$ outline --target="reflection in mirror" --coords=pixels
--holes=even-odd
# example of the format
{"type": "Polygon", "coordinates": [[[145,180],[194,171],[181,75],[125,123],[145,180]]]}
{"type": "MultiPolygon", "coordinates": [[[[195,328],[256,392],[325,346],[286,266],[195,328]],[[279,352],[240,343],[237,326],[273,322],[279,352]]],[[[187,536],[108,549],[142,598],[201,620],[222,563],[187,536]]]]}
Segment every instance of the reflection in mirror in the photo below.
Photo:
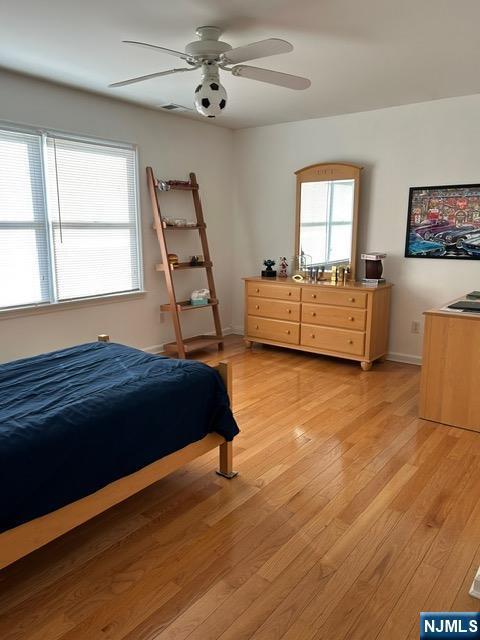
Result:
{"type": "Polygon", "coordinates": [[[362,167],[347,163],[319,163],[302,168],[295,172],[297,185],[296,193],[295,242],[294,271],[302,272],[308,270],[321,273],[320,280],[327,276],[336,266],[350,266],[350,279],[355,280],[360,176],[362,167]]]}
{"type": "Polygon", "coordinates": [[[314,182],[302,182],[300,196],[300,254],[305,254],[310,257],[312,266],[324,265],[328,267],[338,264],[348,264],[352,259],[352,234],[354,218],[355,179],[344,180],[329,180],[314,182]]]}

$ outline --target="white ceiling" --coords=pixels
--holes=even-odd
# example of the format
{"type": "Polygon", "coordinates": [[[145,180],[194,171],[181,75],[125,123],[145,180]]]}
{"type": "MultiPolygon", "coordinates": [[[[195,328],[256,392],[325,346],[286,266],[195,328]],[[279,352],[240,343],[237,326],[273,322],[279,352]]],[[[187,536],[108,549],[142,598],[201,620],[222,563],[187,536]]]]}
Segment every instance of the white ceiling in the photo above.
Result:
{"type": "Polygon", "coordinates": [[[480,39],[480,0],[74,0],[0,0],[0,66],[153,107],[170,102],[191,106],[199,71],[156,79],[119,89],[108,89],[107,85],[112,82],[182,65],[181,61],[166,55],[121,44],[122,39],[140,40],[180,50],[193,39],[196,26],[211,24],[224,28],[223,40],[235,47],[268,37],[281,37],[293,43],[295,50],[291,53],[246,63],[305,76],[312,80],[312,87],[305,91],[293,91],[223,74],[222,79],[229,97],[226,113],[216,120],[219,125],[235,128],[283,122],[365,110],[480,92],[480,39]]]}

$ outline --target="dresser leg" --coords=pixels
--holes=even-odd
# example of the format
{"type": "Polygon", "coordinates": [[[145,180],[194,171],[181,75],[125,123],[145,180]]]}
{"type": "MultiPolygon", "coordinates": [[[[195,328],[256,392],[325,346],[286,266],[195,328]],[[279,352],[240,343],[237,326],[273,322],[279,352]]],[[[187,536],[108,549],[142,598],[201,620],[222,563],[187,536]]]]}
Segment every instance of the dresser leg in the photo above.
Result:
{"type": "Polygon", "coordinates": [[[252,348],[253,343],[251,343],[253,342],[247,339],[244,339],[244,341],[246,348],[252,348]]]}
{"type": "Polygon", "coordinates": [[[374,363],[366,361],[362,361],[360,364],[363,371],[370,371],[374,363]]]}

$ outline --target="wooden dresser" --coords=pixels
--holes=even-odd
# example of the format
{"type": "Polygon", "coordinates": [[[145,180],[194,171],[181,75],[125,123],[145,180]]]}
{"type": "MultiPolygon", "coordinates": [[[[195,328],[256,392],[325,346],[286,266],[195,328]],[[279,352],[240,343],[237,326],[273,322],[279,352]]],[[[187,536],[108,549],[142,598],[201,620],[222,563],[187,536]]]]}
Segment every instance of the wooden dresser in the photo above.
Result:
{"type": "Polygon", "coordinates": [[[473,312],[457,312],[444,307],[425,312],[425,326],[420,394],[420,417],[429,420],[448,425],[465,428],[480,432],[480,395],[478,391],[478,382],[480,378],[480,314],[473,312]]]}
{"type": "Polygon", "coordinates": [[[259,277],[245,278],[245,340],[248,347],[254,342],[268,344],[359,361],[364,371],[370,370],[373,362],[386,354],[388,345],[389,316],[391,284],[387,284],[373,288],[364,286],[360,283],[350,283],[346,285],[332,285],[328,283],[309,284],[296,282],[290,278],[267,279],[259,277]]]}

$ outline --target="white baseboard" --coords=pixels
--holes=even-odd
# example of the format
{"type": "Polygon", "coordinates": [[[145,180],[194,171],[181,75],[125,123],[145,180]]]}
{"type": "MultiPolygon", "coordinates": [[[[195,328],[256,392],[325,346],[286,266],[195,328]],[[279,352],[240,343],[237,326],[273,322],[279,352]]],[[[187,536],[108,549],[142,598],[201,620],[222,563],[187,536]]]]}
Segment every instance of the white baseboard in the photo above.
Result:
{"type": "Polygon", "coordinates": [[[163,352],[164,348],[164,344],[158,344],[160,345],[155,345],[147,347],[144,347],[140,350],[142,350],[148,353],[157,354],[163,352]]]}
{"type": "MultiPolygon", "coordinates": [[[[142,348],[143,351],[154,354],[158,354],[164,351],[164,343],[159,344],[142,348]]],[[[224,336],[228,336],[236,332],[230,327],[226,327],[222,329],[222,331],[224,336]]],[[[215,332],[208,332],[204,335],[215,335],[215,332]]]]}
{"type": "Polygon", "coordinates": [[[410,354],[406,354],[391,352],[385,356],[387,360],[403,363],[413,364],[421,367],[422,361],[422,357],[420,356],[410,354]]]}
{"type": "MultiPolygon", "coordinates": [[[[392,361],[404,363],[412,364],[420,366],[422,362],[421,356],[391,352],[386,355],[386,359],[392,361]]],[[[243,325],[234,325],[232,328],[232,333],[240,335],[244,335],[244,329],[243,325]]]]}
{"type": "Polygon", "coordinates": [[[231,333],[243,336],[244,334],[244,326],[242,325],[233,325],[232,328],[231,333]]]}

